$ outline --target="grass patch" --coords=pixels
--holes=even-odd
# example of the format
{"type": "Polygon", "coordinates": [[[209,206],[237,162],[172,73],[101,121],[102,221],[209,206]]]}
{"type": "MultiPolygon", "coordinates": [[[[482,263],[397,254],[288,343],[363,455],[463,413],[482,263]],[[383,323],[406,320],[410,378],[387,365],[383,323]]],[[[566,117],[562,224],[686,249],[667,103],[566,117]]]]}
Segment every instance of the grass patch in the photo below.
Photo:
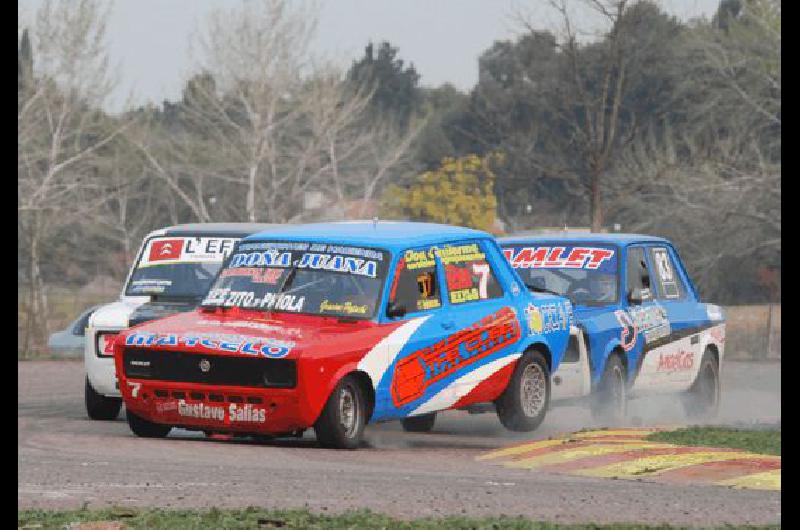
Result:
{"type": "Polygon", "coordinates": [[[672,431],[657,432],[647,436],[646,440],[692,446],[699,446],[720,447],[740,449],[760,454],[781,455],[781,430],[753,430],[719,427],[688,427],[672,431]]]}
{"type": "Polygon", "coordinates": [[[237,509],[181,510],[113,508],[100,510],[49,511],[45,510],[23,510],[18,512],[18,528],[35,529],[80,528],[80,523],[85,523],[102,521],[109,524],[95,527],[138,529],[166,528],[175,529],[197,529],[208,528],[241,529],[301,528],[322,529],[483,529],[489,530],[526,529],[583,529],[618,528],[622,529],[671,528],[667,526],[651,527],[641,525],[561,525],[537,522],[519,517],[468,518],[464,517],[429,518],[404,521],[366,510],[348,512],[340,515],[315,514],[307,510],[266,510],[255,508],[237,509]]]}

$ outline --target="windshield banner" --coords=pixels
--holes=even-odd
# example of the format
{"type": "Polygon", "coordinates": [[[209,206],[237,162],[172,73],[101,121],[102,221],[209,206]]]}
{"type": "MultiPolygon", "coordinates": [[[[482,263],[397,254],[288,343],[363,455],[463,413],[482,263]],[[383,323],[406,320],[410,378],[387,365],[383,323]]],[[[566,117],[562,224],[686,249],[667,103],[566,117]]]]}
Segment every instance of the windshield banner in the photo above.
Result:
{"type": "Polygon", "coordinates": [[[595,270],[608,273],[616,273],[616,251],[610,248],[582,246],[530,246],[518,247],[503,247],[504,255],[514,268],[523,269],[540,268],[563,269],[578,269],[595,270]]]}
{"type": "Polygon", "coordinates": [[[149,241],[142,254],[139,267],[180,263],[220,263],[233,249],[239,238],[189,237],[167,237],[163,238],[154,238],[149,241]]]}

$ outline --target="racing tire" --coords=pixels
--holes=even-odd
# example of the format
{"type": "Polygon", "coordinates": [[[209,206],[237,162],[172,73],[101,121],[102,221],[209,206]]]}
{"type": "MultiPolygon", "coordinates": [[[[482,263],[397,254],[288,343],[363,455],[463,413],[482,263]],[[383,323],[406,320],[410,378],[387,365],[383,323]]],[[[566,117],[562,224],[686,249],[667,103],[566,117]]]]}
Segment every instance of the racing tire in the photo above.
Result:
{"type": "Polygon", "coordinates": [[[719,375],[719,367],[714,354],[707,348],[702,356],[697,377],[690,388],[682,397],[683,405],[687,417],[694,419],[712,419],[718,414],[721,394],[721,383],[719,375]]]}
{"type": "Polygon", "coordinates": [[[507,430],[519,432],[529,432],[535,430],[543,421],[546,415],[550,400],[551,390],[550,376],[546,359],[543,354],[537,351],[533,351],[524,354],[518,361],[508,385],[495,404],[499,420],[507,430]]]}
{"type": "Polygon", "coordinates": [[[93,420],[113,420],[117,418],[122,405],[122,399],[118,397],[108,397],[96,392],[92,386],[87,376],[85,380],[85,407],[89,418],[93,420]]]}
{"type": "Polygon", "coordinates": [[[322,447],[337,449],[356,449],[360,445],[366,421],[366,402],[362,388],[356,377],[349,375],[341,380],[329,397],[321,413],[314,426],[317,439],[322,447]]]}
{"type": "Polygon", "coordinates": [[[598,421],[616,423],[624,420],[627,412],[627,392],[626,371],[620,356],[613,353],[608,359],[601,379],[595,392],[591,397],[590,407],[593,417],[598,421]]]}
{"type": "Polygon", "coordinates": [[[171,431],[172,427],[168,425],[159,424],[151,422],[127,410],[126,415],[127,421],[132,432],[139,437],[152,438],[164,438],[171,431]]]}
{"type": "Polygon", "coordinates": [[[407,432],[430,432],[435,424],[436,417],[436,413],[430,413],[417,416],[408,417],[401,420],[403,430],[407,432]]]}

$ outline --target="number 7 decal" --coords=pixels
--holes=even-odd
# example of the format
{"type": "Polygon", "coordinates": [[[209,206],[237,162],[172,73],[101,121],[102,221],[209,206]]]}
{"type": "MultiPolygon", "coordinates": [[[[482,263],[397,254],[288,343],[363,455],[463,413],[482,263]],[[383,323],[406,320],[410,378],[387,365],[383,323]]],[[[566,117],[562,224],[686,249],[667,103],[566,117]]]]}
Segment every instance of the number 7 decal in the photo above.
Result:
{"type": "Polygon", "coordinates": [[[480,299],[484,299],[488,298],[488,293],[487,288],[488,284],[488,280],[490,272],[490,268],[488,263],[477,264],[473,263],[472,266],[473,273],[480,276],[479,285],[479,295],[480,299]]]}

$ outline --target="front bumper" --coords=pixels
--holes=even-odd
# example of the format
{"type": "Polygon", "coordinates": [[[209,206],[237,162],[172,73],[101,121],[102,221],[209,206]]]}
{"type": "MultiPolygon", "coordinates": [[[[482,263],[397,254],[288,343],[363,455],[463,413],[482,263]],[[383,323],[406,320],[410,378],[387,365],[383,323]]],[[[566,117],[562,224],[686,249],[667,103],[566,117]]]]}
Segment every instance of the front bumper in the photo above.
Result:
{"type": "Polygon", "coordinates": [[[282,434],[310,427],[310,421],[303,408],[297,389],[230,387],[192,383],[164,382],[154,380],[126,379],[123,383],[123,395],[127,409],[151,422],[198,430],[229,433],[282,434]]]}

